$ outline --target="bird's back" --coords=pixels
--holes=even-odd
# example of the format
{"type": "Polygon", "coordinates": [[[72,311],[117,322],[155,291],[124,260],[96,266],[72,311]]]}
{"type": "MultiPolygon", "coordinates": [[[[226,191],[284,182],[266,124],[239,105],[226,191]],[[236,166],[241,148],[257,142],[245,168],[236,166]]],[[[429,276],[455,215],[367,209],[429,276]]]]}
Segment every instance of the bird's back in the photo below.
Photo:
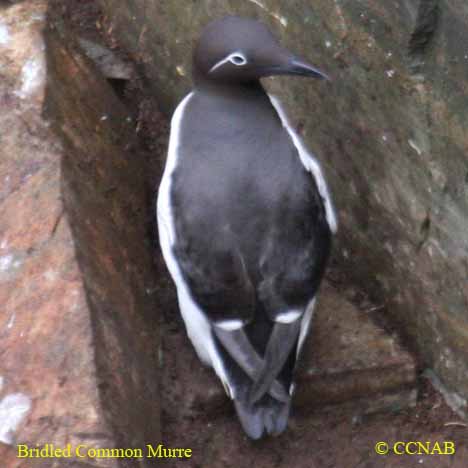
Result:
{"type": "Polygon", "coordinates": [[[279,370],[275,384],[283,387],[281,402],[275,396],[275,391],[263,392],[258,401],[252,406],[252,376],[246,375],[241,356],[235,353],[249,354],[240,344],[251,346],[260,358],[264,357],[276,323],[286,313],[298,310],[304,312],[315,296],[330,250],[331,236],[322,199],[314,179],[302,164],[296,147],[271,104],[267,94],[261,89],[246,89],[235,95],[217,95],[196,91],[187,102],[178,129],[178,136],[175,167],[171,173],[170,200],[175,235],[173,252],[191,296],[216,331],[213,339],[227,373],[229,382],[237,396],[235,400],[238,414],[247,432],[254,436],[266,426],[269,432],[275,433],[283,431],[289,412],[289,393],[296,360],[300,319],[291,333],[292,344],[279,370]],[[217,324],[242,323],[242,332],[224,332],[217,324]]]}
{"type": "MultiPolygon", "coordinates": [[[[298,156],[297,150],[265,93],[246,93],[241,100],[239,96],[220,98],[196,92],[188,104],[181,126],[181,137],[178,150],[178,163],[174,172],[171,194],[176,222],[177,239],[201,251],[209,257],[226,246],[235,243],[246,263],[253,282],[258,288],[269,267],[276,272],[283,270],[286,275],[312,251],[325,250],[330,237],[322,201],[313,178],[304,168],[298,156]]],[[[310,277],[305,277],[308,293],[314,295],[310,277]]]]}

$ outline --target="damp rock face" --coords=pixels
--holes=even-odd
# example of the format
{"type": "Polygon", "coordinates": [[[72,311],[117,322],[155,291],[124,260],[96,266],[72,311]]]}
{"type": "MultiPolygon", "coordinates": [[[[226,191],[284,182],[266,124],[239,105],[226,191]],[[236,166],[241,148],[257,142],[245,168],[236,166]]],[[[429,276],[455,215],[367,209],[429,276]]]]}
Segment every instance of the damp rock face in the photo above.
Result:
{"type": "Polygon", "coordinates": [[[287,2],[272,0],[233,2],[227,0],[188,2],[181,0],[139,3],[128,0],[99,0],[107,18],[107,28],[143,67],[153,91],[167,111],[171,111],[190,86],[190,51],[195,37],[206,23],[225,14],[237,14],[257,17],[267,23],[284,44],[333,76],[332,85],[299,79],[272,79],[266,82],[269,89],[280,96],[294,122],[302,127],[303,137],[322,163],[334,196],[340,223],[335,252],[335,263],[351,282],[366,290],[376,303],[385,305],[387,313],[400,326],[422,358],[422,364],[433,369],[446,385],[458,395],[459,406],[466,411],[468,391],[468,131],[466,86],[468,74],[468,5],[462,0],[331,2],[327,0],[287,2]]]}
{"type": "MultiPolygon", "coordinates": [[[[0,457],[3,466],[51,466],[51,459],[17,459],[17,444],[37,445],[52,444],[62,449],[71,443],[72,451],[81,444],[89,448],[142,447],[157,440],[159,433],[158,364],[155,356],[158,342],[154,303],[147,293],[153,280],[149,246],[144,243],[146,226],[144,168],[132,145],[132,123],[110,87],[94,68],[73,46],[73,42],[44,0],[31,0],[0,5],[0,299],[2,307],[0,317],[0,457]]],[[[107,459],[79,460],[85,466],[117,466],[117,461],[107,459]]],[[[125,466],[142,465],[136,460],[129,460],[125,466]]]]}

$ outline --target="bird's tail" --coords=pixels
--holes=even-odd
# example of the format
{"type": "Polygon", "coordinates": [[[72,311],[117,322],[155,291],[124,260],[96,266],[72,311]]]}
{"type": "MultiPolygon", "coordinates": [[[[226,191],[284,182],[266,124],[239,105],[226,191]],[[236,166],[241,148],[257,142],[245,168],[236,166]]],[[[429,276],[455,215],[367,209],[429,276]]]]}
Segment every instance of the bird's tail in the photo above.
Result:
{"type": "Polygon", "coordinates": [[[266,394],[257,402],[251,404],[249,396],[249,392],[246,388],[246,392],[238,392],[234,401],[234,405],[239,419],[244,430],[249,437],[253,439],[260,439],[265,432],[270,435],[276,436],[284,432],[287,426],[290,411],[291,399],[286,402],[281,402],[266,394]]]}
{"type": "Polygon", "coordinates": [[[228,374],[229,384],[233,391],[234,405],[242,426],[247,435],[253,439],[259,439],[265,433],[272,435],[278,435],[286,429],[291,405],[291,396],[289,390],[291,386],[295,361],[295,352],[291,352],[288,359],[280,372],[274,369],[276,379],[264,379],[264,374],[270,377],[270,371],[265,374],[265,370],[271,370],[271,365],[262,360],[248,340],[243,330],[225,331],[215,328],[215,336],[220,354],[228,374]]]}

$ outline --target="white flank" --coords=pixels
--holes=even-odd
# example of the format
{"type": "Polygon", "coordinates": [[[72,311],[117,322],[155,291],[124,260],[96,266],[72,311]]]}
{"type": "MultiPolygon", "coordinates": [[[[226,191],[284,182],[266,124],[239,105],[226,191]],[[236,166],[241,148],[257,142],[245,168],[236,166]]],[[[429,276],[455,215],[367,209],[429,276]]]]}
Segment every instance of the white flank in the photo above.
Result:
{"type": "Polygon", "coordinates": [[[336,234],[337,228],[337,220],[327,185],[320,166],[318,162],[307,149],[301,139],[290,124],[285,112],[282,107],[279,101],[276,97],[269,95],[270,101],[280,117],[283,127],[287,130],[292,140],[298,151],[302,164],[308,172],[311,172],[314,178],[321,196],[324,201],[327,221],[332,232],[336,234]]]}
{"type": "Polygon", "coordinates": [[[236,319],[231,319],[233,320],[228,320],[220,321],[215,323],[215,326],[220,328],[226,331],[231,331],[238,330],[243,327],[244,323],[240,320],[236,319]]]}
{"type": "Polygon", "coordinates": [[[281,323],[283,324],[287,324],[291,323],[295,321],[301,316],[302,312],[301,310],[291,310],[286,312],[282,313],[277,316],[276,317],[275,322],[281,323]]]}
{"type": "Polygon", "coordinates": [[[313,298],[309,303],[302,319],[299,336],[297,348],[296,357],[299,357],[302,347],[309,331],[313,315],[316,298],[313,298]]]}
{"type": "Polygon", "coordinates": [[[210,322],[192,298],[188,286],[184,280],[179,266],[173,252],[175,241],[175,229],[170,195],[171,189],[172,176],[177,164],[180,135],[181,123],[185,109],[193,93],[189,93],[178,106],[171,120],[171,129],[167,161],[158,193],[157,206],[157,213],[159,240],[164,258],[177,289],[179,306],[186,327],[187,333],[195,348],[200,359],[205,363],[212,366],[222,382],[230,399],[235,397],[233,390],[229,384],[224,366],[216,350],[210,322]]]}
{"type": "Polygon", "coordinates": [[[292,382],[289,389],[289,395],[292,397],[294,393],[296,388],[296,384],[293,382],[292,382]]]}

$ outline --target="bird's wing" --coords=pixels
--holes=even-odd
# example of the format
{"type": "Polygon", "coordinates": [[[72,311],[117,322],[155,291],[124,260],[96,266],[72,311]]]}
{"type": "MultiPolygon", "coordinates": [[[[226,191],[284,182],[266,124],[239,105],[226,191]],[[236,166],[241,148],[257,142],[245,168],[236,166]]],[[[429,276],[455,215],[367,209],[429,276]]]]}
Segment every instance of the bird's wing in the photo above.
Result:
{"type": "MultiPolygon", "coordinates": [[[[248,334],[249,324],[255,319],[256,299],[256,293],[251,281],[241,254],[232,234],[227,231],[223,240],[211,245],[210,254],[206,255],[206,249],[199,243],[192,245],[186,237],[184,242],[180,235],[175,251],[175,255],[188,285],[192,296],[211,324],[213,333],[222,347],[221,354],[228,353],[229,357],[242,369],[252,382],[265,379],[265,359],[254,346],[248,334]]],[[[281,365],[275,375],[271,379],[268,372],[268,385],[264,393],[268,393],[278,401],[287,402],[290,398],[283,386],[276,380],[276,376],[283,366],[281,365]]],[[[268,357],[274,358],[274,351],[273,347],[268,357]]]]}
{"type": "Polygon", "coordinates": [[[177,234],[177,241],[174,247],[174,252],[193,297],[212,323],[228,328],[239,328],[236,324],[244,324],[253,319],[255,308],[255,290],[248,273],[244,259],[238,247],[234,236],[230,230],[226,229],[212,237],[188,230],[184,232],[181,228],[177,234]]]}

